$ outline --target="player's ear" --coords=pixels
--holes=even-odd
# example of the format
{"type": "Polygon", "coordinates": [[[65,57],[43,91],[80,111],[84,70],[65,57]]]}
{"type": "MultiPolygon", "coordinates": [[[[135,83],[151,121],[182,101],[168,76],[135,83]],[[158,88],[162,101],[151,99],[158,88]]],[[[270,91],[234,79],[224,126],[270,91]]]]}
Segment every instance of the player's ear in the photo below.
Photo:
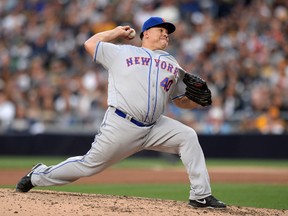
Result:
{"type": "Polygon", "coordinates": [[[147,38],[149,34],[149,32],[147,30],[143,32],[143,38],[147,39],[147,38]]]}

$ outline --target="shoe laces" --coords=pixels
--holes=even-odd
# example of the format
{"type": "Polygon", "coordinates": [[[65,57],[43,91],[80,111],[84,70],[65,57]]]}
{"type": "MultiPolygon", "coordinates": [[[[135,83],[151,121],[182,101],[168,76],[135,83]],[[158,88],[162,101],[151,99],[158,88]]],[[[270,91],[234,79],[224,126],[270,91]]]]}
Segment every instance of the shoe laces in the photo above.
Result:
{"type": "Polygon", "coordinates": [[[218,200],[212,195],[209,196],[205,199],[208,199],[212,202],[219,202],[219,200],[218,200]]]}

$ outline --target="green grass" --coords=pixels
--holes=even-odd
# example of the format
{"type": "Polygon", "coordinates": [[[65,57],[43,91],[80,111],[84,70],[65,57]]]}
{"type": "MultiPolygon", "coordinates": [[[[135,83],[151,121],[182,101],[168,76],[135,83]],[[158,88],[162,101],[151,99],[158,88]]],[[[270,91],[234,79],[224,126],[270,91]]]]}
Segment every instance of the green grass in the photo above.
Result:
{"type": "Polygon", "coordinates": [[[58,157],[36,156],[38,157],[32,156],[1,156],[0,159],[0,169],[28,169],[39,162],[46,163],[44,164],[51,165],[56,164],[60,162],[65,159],[67,158],[65,157],[58,157]]]}
{"type": "Polygon", "coordinates": [[[288,186],[286,185],[259,184],[218,184],[214,186],[215,191],[223,200],[232,205],[252,207],[266,208],[277,209],[288,209],[288,203],[287,205],[288,197],[288,186]]]}
{"type": "MultiPolygon", "coordinates": [[[[0,156],[0,169],[28,169],[32,166],[39,162],[49,165],[53,165],[58,163],[66,159],[68,157],[53,157],[41,156],[34,157],[28,156],[0,156]]],[[[251,159],[247,160],[239,159],[207,159],[206,162],[208,167],[219,166],[227,166],[231,167],[240,166],[252,166],[271,167],[288,168],[288,160],[269,160],[251,159]]],[[[120,162],[114,165],[113,167],[118,168],[144,168],[167,167],[184,167],[180,159],[173,163],[163,158],[135,158],[131,157],[120,162]]]]}
{"type": "Polygon", "coordinates": [[[288,168],[288,160],[284,160],[266,159],[207,159],[207,161],[206,162],[208,167],[216,166],[235,167],[251,166],[268,167],[288,168]]]}
{"type": "MultiPolygon", "coordinates": [[[[288,209],[287,201],[288,199],[288,187],[285,185],[267,185],[263,184],[259,185],[255,184],[212,184],[213,195],[230,205],[277,209],[288,209]]],[[[75,192],[80,192],[100,194],[122,195],[131,196],[155,198],[175,200],[188,201],[189,184],[124,184],[102,185],[96,184],[98,185],[85,185],[73,186],[69,185],[58,187],[52,187],[51,190],[57,190],[75,192]]]]}

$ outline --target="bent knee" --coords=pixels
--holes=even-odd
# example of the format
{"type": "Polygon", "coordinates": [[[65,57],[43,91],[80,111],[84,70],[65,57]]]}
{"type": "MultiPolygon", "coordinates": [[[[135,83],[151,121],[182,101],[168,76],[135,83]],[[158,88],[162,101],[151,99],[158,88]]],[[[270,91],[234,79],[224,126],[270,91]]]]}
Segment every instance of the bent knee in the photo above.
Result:
{"type": "Polygon", "coordinates": [[[197,134],[195,130],[191,128],[188,129],[184,131],[183,132],[181,135],[182,138],[185,144],[186,143],[197,142],[198,144],[198,138],[197,134]]]}

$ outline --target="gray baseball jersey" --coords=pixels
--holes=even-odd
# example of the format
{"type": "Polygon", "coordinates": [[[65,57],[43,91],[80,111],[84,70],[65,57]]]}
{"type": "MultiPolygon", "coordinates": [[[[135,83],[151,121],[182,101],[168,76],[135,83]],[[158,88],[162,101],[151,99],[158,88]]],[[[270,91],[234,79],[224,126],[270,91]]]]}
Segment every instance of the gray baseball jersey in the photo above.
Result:
{"type": "Polygon", "coordinates": [[[184,94],[184,92],[173,91],[178,81],[179,70],[177,66],[176,61],[169,53],[160,50],[156,51],[152,51],[141,47],[137,47],[129,45],[117,45],[101,42],[98,46],[95,53],[94,60],[102,64],[108,71],[109,75],[108,98],[108,105],[118,108],[125,111],[142,122],[151,123],[156,121],[164,111],[169,97],[176,97],[178,95],[184,94]],[[174,94],[170,95],[172,91],[174,94]]]}
{"type": "Polygon", "coordinates": [[[163,115],[168,100],[182,96],[184,93],[183,83],[179,71],[179,66],[176,60],[167,52],[158,50],[153,51],[140,47],[128,45],[117,45],[105,42],[99,42],[96,48],[93,60],[103,65],[107,70],[109,75],[108,96],[108,107],[100,128],[90,149],[85,156],[81,156],[71,157],[61,163],[54,166],[47,167],[46,165],[39,166],[32,174],[32,184],[35,186],[43,186],[67,184],[76,180],[81,177],[93,175],[102,171],[106,168],[125,158],[141,150],[152,150],[177,154],[179,155],[187,171],[191,185],[189,200],[201,199],[211,194],[211,190],[208,173],[206,168],[204,156],[198,140],[196,132],[191,128],[173,119],[167,117],[163,115]]]}

